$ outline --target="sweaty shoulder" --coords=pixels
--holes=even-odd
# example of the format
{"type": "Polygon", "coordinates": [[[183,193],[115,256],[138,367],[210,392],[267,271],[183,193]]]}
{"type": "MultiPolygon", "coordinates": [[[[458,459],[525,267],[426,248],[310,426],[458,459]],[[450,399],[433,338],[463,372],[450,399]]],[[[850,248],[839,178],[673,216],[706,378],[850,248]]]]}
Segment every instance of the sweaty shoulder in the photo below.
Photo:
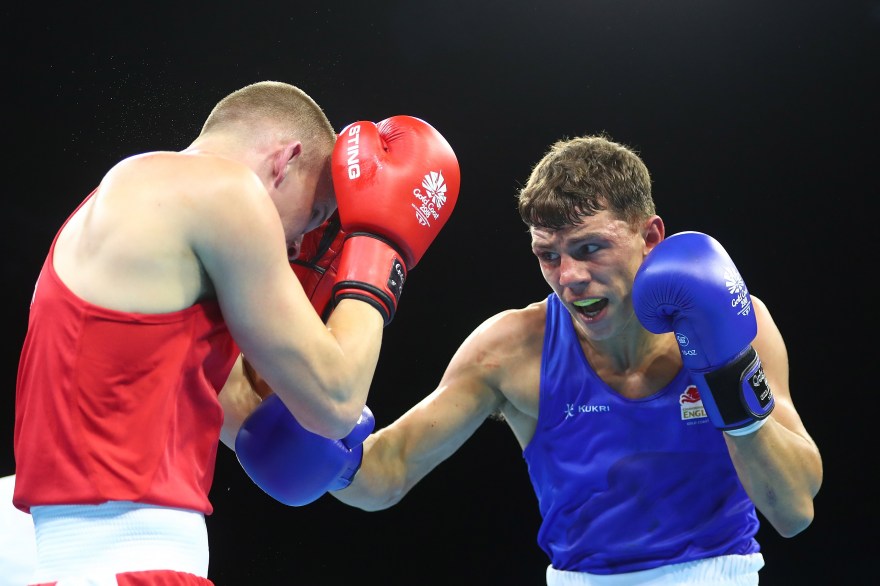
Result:
{"type": "Polygon", "coordinates": [[[225,234],[260,207],[252,202],[263,199],[264,207],[272,205],[258,178],[243,164],[216,156],[169,152],[153,152],[130,157],[117,164],[103,178],[95,194],[70,220],[58,238],[53,264],[61,279],[78,295],[90,302],[117,310],[156,313],[178,310],[188,306],[206,294],[206,284],[195,248],[206,233],[225,234]]]}
{"type": "Polygon", "coordinates": [[[537,393],[546,316],[546,301],[533,303],[523,308],[506,310],[488,319],[475,329],[465,341],[450,366],[467,370],[476,369],[481,379],[492,387],[499,390],[506,398],[522,412],[529,413],[536,410],[537,393]]]}
{"type": "Polygon", "coordinates": [[[504,352],[515,352],[524,346],[531,347],[537,345],[539,350],[543,342],[547,307],[546,300],[532,303],[523,308],[505,310],[489,318],[476,328],[469,338],[475,340],[479,346],[483,346],[504,352]]]}
{"type": "Polygon", "coordinates": [[[228,194],[232,198],[264,195],[265,191],[257,177],[246,165],[233,159],[209,154],[165,151],[141,154],[127,158],[111,169],[101,183],[101,190],[109,196],[122,194],[129,198],[134,198],[139,194],[145,194],[151,202],[168,200],[171,205],[186,206],[196,204],[200,198],[212,204],[217,204],[216,196],[228,194]]]}

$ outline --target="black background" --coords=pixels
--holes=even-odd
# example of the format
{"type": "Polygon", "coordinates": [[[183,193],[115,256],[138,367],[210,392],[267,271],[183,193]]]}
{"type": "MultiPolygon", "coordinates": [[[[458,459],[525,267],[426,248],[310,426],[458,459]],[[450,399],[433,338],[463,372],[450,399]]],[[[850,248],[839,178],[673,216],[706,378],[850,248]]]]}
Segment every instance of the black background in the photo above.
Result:
{"type": "MultiPolygon", "coordinates": [[[[782,1],[658,0],[285,2],[84,3],[79,8],[34,2],[5,4],[2,14],[5,189],[3,321],[6,333],[0,409],[0,474],[13,473],[12,432],[15,372],[34,282],[55,229],[114,161],[140,151],[187,147],[217,99],[248,83],[271,78],[296,84],[318,100],[337,129],[352,121],[408,114],[429,120],[453,144],[462,166],[462,190],[454,215],[410,277],[397,317],[388,329],[369,403],[382,427],[434,388],[457,345],[483,320],[502,309],[522,306],[550,292],[529,252],[528,238],[515,210],[514,194],[550,143],[560,138],[603,131],[639,150],[653,175],[655,200],[669,231],[700,230],[716,236],[733,256],[752,293],[767,301],[789,345],[793,398],[824,457],[825,477],[812,527],[794,539],[781,539],[767,524],[759,534],[766,560],[761,584],[866,584],[870,557],[876,555],[878,515],[872,490],[877,471],[876,408],[876,315],[868,297],[876,279],[878,79],[880,60],[880,1],[874,0],[782,1]]],[[[466,445],[392,509],[368,514],[326,497],[301,509],[278,505],[249,482],[230,451],[221,446],[210,515],[211,577],[219,586],[253,584],[542,584],[547,560],[536,544],[538,509],[516,441],[503,423],[487,422],[466,445]]]]}

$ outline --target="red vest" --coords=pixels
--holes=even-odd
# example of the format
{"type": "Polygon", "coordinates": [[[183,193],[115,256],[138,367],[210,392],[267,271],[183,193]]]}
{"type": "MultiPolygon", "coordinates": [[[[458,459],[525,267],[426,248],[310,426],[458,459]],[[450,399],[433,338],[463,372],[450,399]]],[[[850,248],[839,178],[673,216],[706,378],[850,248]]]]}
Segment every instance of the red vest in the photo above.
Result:
{"type": "Polygon", "coordinates": [[[58,504],[95,504],[111,500],[126,500],[212,513],[208,495],[212,483],[223,413],[217,397],[240,351],[230,336],[216,301],[200,303],[177,312],[158,314],[131,314],[97,307],[76,296],[59,279],[52,265],[54,241],[36,285],[17,377],[14,443],[17,477],[13,501],[17,507],[27,512],[31,506],[58,504]]]}

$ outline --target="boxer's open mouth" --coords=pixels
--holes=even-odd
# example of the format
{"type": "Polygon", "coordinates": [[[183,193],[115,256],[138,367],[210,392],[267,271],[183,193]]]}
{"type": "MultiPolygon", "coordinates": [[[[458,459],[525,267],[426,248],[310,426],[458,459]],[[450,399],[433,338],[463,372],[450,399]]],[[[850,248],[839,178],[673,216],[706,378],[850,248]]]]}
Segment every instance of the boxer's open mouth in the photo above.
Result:
{"type": "Polygon", "coordinates": [[[591,299],[586,299],[574,301],[573,304],[577,309],[578,312],[588,317],[592,317],[596,315],[607,306],[608,302],[607,298],[589,298],[591,299]]]}

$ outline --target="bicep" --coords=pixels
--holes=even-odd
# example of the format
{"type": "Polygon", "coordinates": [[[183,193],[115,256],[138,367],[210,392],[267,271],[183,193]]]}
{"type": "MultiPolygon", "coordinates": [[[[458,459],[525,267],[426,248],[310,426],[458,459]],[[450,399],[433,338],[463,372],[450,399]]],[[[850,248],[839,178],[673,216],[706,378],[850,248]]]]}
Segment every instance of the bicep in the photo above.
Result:
{"type": "Polygon", "coordinates": [[[480,351],[466,343],[456,353],[446,370],[437,388],[387,428],[387,432],[400,447],[400,456],[407,464],[409,475],[419,478],[456,452],[490,415],[500,410],[504,400],[503,395],[493,384],[491,378],[474,354],[480,351]]]}
{"type": "Polygon", "coordinates": [[[492,414],[501,410],[507,400],[498,385],[499,372],[505,369],[497,353],[499,342],[505,332],[497,333],[490,320],[469,336],[458,349],[447,367],[438,387],[391,424],[371,435],[364,443],[365,449],[363,466],[351,488],[338,497],[348,503],[360,503],[371,508],[385,508],[397,502],[416,484],[438,465],[455,453],[492,414]]]}
{"type": "Polygon", "coordinates": [[[332,340],[289,265],[283,228],[274,205],[259,185],[254,185],[252,192],[230,193],[224,199],[224,205],[211,207],[193,230],[193,247],[203,266],[220,305],[224,320],[237,344],[258,372],[269,381],[290,381],[292,371],[303,373],[298,379],[302,389],[308,388],[311,369],[320,354],[332,355],[332,340]]]}
{"type": "Polygon", "coordinates": [[[310,303],[290,268],[286,256],[286,243],[280,219],[269,197],[259,185],[253,185],[251,190],[227,194],[222,205],[212,205],[193,228],[193,247],[208,277],[223,311],[224,319],[242,350],[257,364],[255,355],[265,350],[274,336],[288,340],[293,320],[303,314],[314,314],[310,303]]]}
{"type": "Polygon", "coordinates": [[[436,390],[405,414],[399,421],[405,435],[415,438],[409,460],[418,461],[423,457],[431,467],[454,453],[476,430],[487,418],[496,413],[523,412],[523,405],[514,403],[519,395],[516,389],[528,387],[536,363],[533,359],[536,341],[543,339],[543,327],[535,327],[536,322],[543,326],[543,312],[538,308],[525,311],[514,310],[504,311],[487,319],[466,338],[452,358],[436,390]]]}

